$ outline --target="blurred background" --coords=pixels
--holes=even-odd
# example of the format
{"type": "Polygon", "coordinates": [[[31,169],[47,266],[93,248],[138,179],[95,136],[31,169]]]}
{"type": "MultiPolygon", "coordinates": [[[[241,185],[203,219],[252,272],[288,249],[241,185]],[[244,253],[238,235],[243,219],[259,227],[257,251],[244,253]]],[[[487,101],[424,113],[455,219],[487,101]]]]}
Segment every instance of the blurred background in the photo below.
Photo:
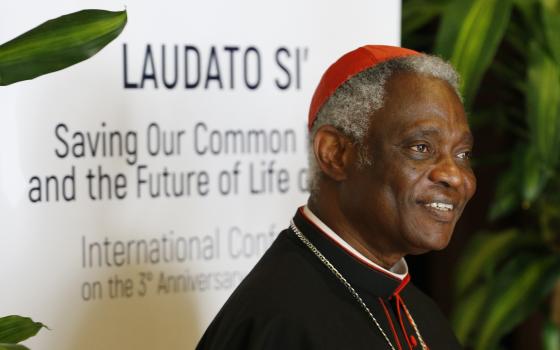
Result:
{"type": "MultiPolygon", "coordinates": [[[[140,166],[179,172],[195,169],[216,176],[240,166],[271,164],[301,175],[305,173],[305,115],[313,89],[325,68],[344,52],[366,43],[398,45],[440,56],[450,61],[462,76],[461,89],[475,139],[474,162],[479,188],[462,217],[448,249],[408,258],[413,282],[436,300],[451,321],[458,336],[467,349],[560,349],[560,13],[560,0],[450,0],[356,1],[351,3],[286,1],[272,5],[255,0],[196,3],[173,1],[155,12],[151,1],[135,1],[123,12],[122,4],[113,0],[93,1],[60,0],[38,4],[0,4],[0,42],[5,42],[49,19],[59,19],[0,47],[0,85],[7,85],[71,66],[68,70],[0,89],[2,112],[0,139],[0,275],[6,283],[0,290],[0,316],[23,313],[52,327],[26,343],[34,349],[191,349],[239,280],[204,289],[194,282],[209,276],[244,276],[308,194],[295,175],[289,192],[254,193],[241,184],[241,190],[171,198],[140,196],[91,198],[84,183],[74,188],[80,200],[46,200],[31,196],[29,178],[75,179],[92,169],[133,179],[140,166]],[[72,132],[97,133],[110,129],[122,134],[150,129],[155,124],[168,132],[189,133],[202,123],[216,133],[226,130],[287,130],[296,135],[298,148],[284,154],[199,154],[192,148],[173,155],[138,154],[138,165],[126,162],[123,156],[56,157],[52,151],[62,146],[53,135],[55,125],[65,124],[72,132]],[[185,261],[137,263],[121,266],[87,264],[85,245],[169,238],[210,241],[208,255],[193,253],[185,261]],[[156,276],[190,279],[193,289],[168,288],[156,283],[156,276]],[[97,7],[121,11],[85,11],[60,19],[62,14],[97,7]],[[188,52],[197,54],[198,66],[187,67],[188,52]],[[186,89],[193,70],[200,75],[193,89],[186,89]],[[204,88],[200,83],[201,61],[207,74],[204,88]],[[107,45],[102,53],[85,63],[73,67],[107,45]],[[116,291],[110,289],[118,281],[131,284],[116,291]],[[222,85],[219,68],[232,81],[222,85]],[[234,51],[245,55],[234,66],[234,51]],[[98,286],[99,294],[87,292],[98,286]]],[[[26,319],[0,319],[0,343],[7,341],[1,327],[21,322],[23,331],[8,340],[18,344],[42,328],[26,319]]]]}
{"type": "Polygon", "coordinates": [[[475,138],[474,163],[479,189],[464,213],[451,244],[443,251],[409,258],[413,281],[435,298],[450,318],[460,339],[470,349],[559,349],[559,303],[560,285],[557,281],[560,274],[560,178],[558,174],[560,153],[560,2],[551,0],[404,0],[402,10],[402,46],[439,55],[451,61],[461,74],[464,100],[475,138]]]}

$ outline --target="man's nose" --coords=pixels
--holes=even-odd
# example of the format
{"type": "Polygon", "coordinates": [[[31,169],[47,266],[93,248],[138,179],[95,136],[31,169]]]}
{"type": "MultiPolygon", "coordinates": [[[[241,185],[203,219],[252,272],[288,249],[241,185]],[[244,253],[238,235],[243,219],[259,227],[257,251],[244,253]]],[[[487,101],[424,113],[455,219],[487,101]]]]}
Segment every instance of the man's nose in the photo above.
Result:
{"type": "Polygon", "coordinates": [[[463,175],[452,156],[445,155],[441,157],[435,165],[429,175],[430,180],[435,183],[440,184],[446,187],[460,187],[463,183],[463,175]]]}

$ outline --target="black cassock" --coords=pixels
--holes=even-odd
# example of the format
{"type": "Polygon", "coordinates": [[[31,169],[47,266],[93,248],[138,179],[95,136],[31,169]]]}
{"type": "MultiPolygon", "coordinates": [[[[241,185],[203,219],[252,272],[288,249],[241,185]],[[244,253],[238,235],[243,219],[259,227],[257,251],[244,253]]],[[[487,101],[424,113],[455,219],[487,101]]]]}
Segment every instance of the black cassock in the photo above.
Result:
{"type": "MultiPolygon", "coordinates": [[[[280,350],[379,349],[390,349],[387,341],[364,309],[356,300],[345,286],[290,229],[285,229],[278,237],[259,262],[233,293],[208,328],[197,346],[196,350],[237,350],[276,349],[280,350]]],[[[295,225],[320,252],[327,258],[355,289],[368,307],[391,342],[395,349],[422,349],[421,341],[416,333],[408,314],[412,317],[426,346],[432,350],[449,350],[461,348],[447,321],[433,301],[410,283],[408,276],[402,281],[381,270],[377,270],[364,264],[350,255],[307,219],[300,208],[294,218],[295,225]]]]}

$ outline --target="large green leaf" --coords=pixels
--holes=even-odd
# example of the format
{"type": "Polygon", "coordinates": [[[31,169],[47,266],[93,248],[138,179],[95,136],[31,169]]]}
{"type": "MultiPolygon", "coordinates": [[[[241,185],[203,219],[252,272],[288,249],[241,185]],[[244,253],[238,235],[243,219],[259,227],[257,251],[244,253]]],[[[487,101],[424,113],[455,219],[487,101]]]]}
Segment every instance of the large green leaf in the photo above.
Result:
{"type": "Polygon", "coordinates": [[[491,62],[501,41],[509,20],[512,6],[511,0],[453,0],[444,12],[436,40],[436,52],[451,61],[462,77],[462,90],[465,100],[465,104],[468,108],[473,100],[479,85],[484,74],[491,62]]]}
{"type": "Polygon", "coordinates": [[[48,21],[8,42],[0,46],[0,85],[8,85],[20,81],[30,79],[65,68],[89,58],[95,54],[119,35],[126,24],[127,18],[125,11],[115,12],[100,10],[83,10],[48,21]]]}
{"type": "Polygon", "coordinates": [[[542,10],[543,27],[546,38],[547,44],[557,63],[560,64],[560,41],[557,39],[560,38],[560,2],[555,0],[542,0],[543,6],[542,10]]]}
{"type": "Polygon", "coordinates": [[[484,233],[478,234],[472,239],[464,253],[459,265],[457,272],[456,285],[456,291],[458,296],[465,294],[477,281],[483,277],[484,273],[488,271],[492,272],[495,265],[503,258],[511,254],[514,249],[520,246],[526,246],[532,244],[533,240],[532,235],[524,235],[516,229],[510,229],[505,231],[492,233],[484,233]]]}
{"type": "Polygon", "coordinates": [[[560,350],[560,330],[557,325],[550,321],[546,321],[543,327],[542,334],[543,347],[542,345],[542,350],[560,350]]]}
{"type": "Polygon", "coordinates": [[[530,46],[530,56],[528,72],[527,109],[528,124],[530,129],[533,144],[537,153],[538,160],[543,163],[542,170],[551,172],[558,163],[560,156],[560,65],[549,56],[536,42],[532,42],[530,46]]]}
{"type": "Polygon", "coordinates": [[[518,155],[523,158],[522,171],[522,186],[521,191],[523,202],[522,204],[525,209],[528,209],[541,193],[544,188],[548,175],[544,172],[545,167],[535,148],[534,144],[531,144],[523,150],[524,151],[518,155]]]}
{"type": "Polygon", "coordinates": [[[452,317],[452,325],[458,338],[463,345],[463,346],[471,345],[468,340],[472,339],[471,334],[478,322],[488,296],[489,286],[484,284],[471,291],[473,292],[468,293],[458,300],[457,306],[454,310],[452,317]]]}
{"type": "Polygon", "coordinates": [[[2,317],[0,319],[0,343],[18,343],[27,339],[37,334],[41,328],[46,327],[45,325],[39,322],[35,322],[30,318],[13,315],[10,316],[2,317]]]}
{"type": "Polygon", "coordinates": [[[489,213],[489,220],[495,220],[504,216],[519,208],[529,209],[533,203],[539,196],[545,187],[547,181],[551,175],[545,171],[546,167],[537,152],[534,144],[519,143],[512,153],[510,168],[502,174],[496,188],[495,199],[492,204],[489,213]]]}
{"type": "Polygon", "coordinates": [[[0,343],[0,350],[28,350],[30,349],[20,344],[6,344],[0,343]]]}
{"type": "Polygon", "coordinates": [[[560,275],[560,256],[553,254],[536,254],[519,254],[511,258],[509,262],[497,274],[491,284],[490,296],[485,306],[486,311],[478,326],[480,331],[476,340],[475,350],[485,350],[495,347],[501,337],[517,325],[538,307],[550,290],[560,275]]]}
{"type": "Polygon", "coordinates": [[[509,170],[502,174],[498,182],[496,190],[495,198],[490,207],[488,216],[491,221],[494,221],[510,213],[515,209],[520,207],[519,194],[518,188],[520,183],[519,174],[520,174],[519,163],[521,162],[514,162],[509,170]]]}

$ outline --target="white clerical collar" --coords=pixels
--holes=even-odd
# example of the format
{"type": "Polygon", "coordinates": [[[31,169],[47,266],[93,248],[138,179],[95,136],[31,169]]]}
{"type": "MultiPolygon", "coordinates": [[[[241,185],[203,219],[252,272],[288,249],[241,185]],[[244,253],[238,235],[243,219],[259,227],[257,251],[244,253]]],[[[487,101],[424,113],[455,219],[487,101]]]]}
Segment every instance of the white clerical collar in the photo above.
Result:
{"type": "Polygon", "coordinates": [[[351,255],[355,258],[375,269],[386,273],[402,281],[408,275],[408,267],[404,258],[402,258],[388,270],[370,260],[351,246],[317,217],[307,206],[303,206],[303,213],[307,219],[321,229],[324,233],[338,244],[351,255]]]}

